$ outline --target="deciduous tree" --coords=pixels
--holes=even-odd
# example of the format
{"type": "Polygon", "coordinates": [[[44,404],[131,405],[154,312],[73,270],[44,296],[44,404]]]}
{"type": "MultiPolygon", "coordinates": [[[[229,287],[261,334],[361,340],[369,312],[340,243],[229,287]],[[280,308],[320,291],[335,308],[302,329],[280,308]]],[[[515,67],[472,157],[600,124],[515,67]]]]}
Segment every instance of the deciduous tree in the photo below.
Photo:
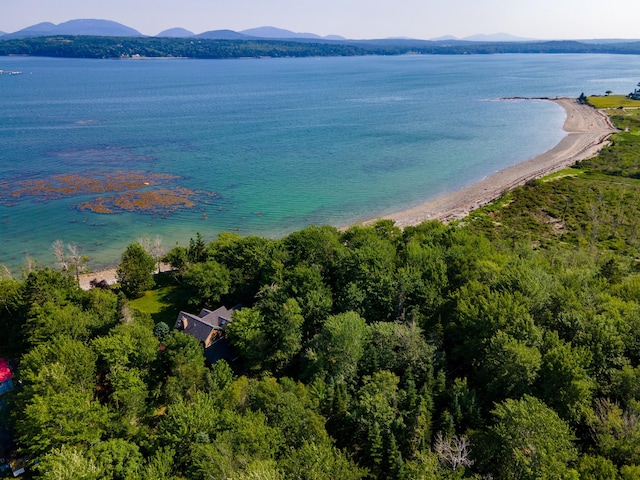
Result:
{"type": "Polygon", "coordinates": [[[139,243],[131,243],[122,255],[120,264],[117,269],[117,275],[120,287],[127,297],[134,298],[141,296],[145,290],[152,288],[154,284],[153,273],[155,266],[155,259],[149,255],[139,243]]]}
{"type": "Polygon", "coordinates": [[[574,437],[568,426],[556,413],[537,398],[526,395],[520,400],[507,399],[492,411],[496,422],[490,431],[493,452],[490,463],[495,466],[495,472],[497,479],[538,479],[542,478],[565,479],[575,478],[576,474],[570,467],[570,463],[577,458],[577,452],[573,443],[574,437]]]}
{"type": "Polygon", "coordinates": [[[350,382],[354,380],[358,369],[358,363],[362,358],[370,333],[369,329],[364,319],[354,312],[349,312],[329,317],[325,323],[320,333],[309,342],[309,347],[305,353],[306,367],[305,375],[309,378],[331,378],[338,383],[342,381],[350,382]]]}
{"type": "Polygon", "coordinates": [[[230,274],[227,268],[221,265],[214,260],[209,260],[203,263],[196,263],[190,266],[183,275],[183,283],[186,289],[190,292],[189,303],[194,306],[203,304],[208,307],[213,307],[219,302],[222,296],[228,292],[230,280],[230,274]]]}

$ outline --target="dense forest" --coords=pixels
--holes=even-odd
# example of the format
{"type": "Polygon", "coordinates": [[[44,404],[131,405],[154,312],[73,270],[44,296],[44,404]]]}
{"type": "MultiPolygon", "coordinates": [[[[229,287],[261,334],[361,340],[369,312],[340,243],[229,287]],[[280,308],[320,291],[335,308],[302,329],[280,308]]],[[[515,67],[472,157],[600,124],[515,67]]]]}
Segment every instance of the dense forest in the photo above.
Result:
{"type": "Polygon", "coordinates": [[[568,479],[640,479],[640,113],[617,109],[611,119],[621,129],[599,156],[546,178],[530,182],[453,225],[429,222],[402,230],[386,219],[340,231],[330,226],[311,226],[276,240],[225,233],[210,241],[199,234],[165,255],[173,270],[153,276],[157,261],[136,242],[121,255],[119,286],[81,290],[73,273],[51,268],[25,270],[21,279],[5,275],[0,281],[0,355],[13,360],[18,387],[3,397],[2,421],[12,429],[17,455],[28,456],[35,477],[47,479],[568,479]],[[239,359],[206,363],[202,343],[172,327],[179,311],[222,306],[242,305],[224,331],[239,359]],[[163,308],[149,310],[150,298],[163,308]]]}
{"type": "Polygon", "coordinates": [[[67,36],[46,37],[0,40],[0,56],[15,55],[80,58],[127,58],[132,56],[151,57],[176,57],[210,59],[253,57],[298,57],[321,56],[389,55],[416,54],[486,54],[509,53],[577,53],[640,54],[640,42],[602,43],[590,43],[574,41],[501,42],[435,41],[407,40],[398,39],[382,40],[297,40],[229,40],[197,38],[67,36]]]}

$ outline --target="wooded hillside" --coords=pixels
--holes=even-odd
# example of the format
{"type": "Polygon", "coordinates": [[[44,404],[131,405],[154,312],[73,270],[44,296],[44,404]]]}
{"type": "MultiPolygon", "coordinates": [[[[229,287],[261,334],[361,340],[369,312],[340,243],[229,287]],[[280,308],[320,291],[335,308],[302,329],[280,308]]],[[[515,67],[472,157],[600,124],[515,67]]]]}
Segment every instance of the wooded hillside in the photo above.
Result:
{"type": "Polygon", "coordinates": [[[77,58],[127,58],[132,56],[153,57],[179,57],[207,59],[258,57],[358,56],[364,55],[438,54],[455,55],[514,53],[545,53],[640,54],[640,42],[600,43],[587,43],[575,41],[495,42],[475,42],[454,40],[440,41],[390,39],[374,40],[342,40],[300,39],[284,40],[262,39],[251,40],[151,37],[113,37],[57,35],[29,38],[0,40],[0,56],[13,55],[77,58]]]}

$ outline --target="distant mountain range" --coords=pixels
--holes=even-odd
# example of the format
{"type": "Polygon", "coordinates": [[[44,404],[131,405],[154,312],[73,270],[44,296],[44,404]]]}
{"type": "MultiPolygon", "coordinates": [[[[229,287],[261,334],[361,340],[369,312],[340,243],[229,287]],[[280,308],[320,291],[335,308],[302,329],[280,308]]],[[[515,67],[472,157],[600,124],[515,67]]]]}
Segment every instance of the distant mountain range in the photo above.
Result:
{"type": "MultiPolygon", "coordinates": [[[[0,39],[5,40],[58,35],[82,35],[106,37],[147,37],[137,30],[114,21],[95,19],[77,19],[58,24],[46,22],[33,25],[12,33],[0,32],[0,39]]],[[[245,40],[268,39],[272,40],[337,41],[348,41],[345,37],[335,35],[321,36],[314,33],[301,33],[269,26],[264,26],[241,31],[225,30],[212,30],[197,34],[180,27],[172,28],[158,33],[155,37],[216,39],[223,40],[245,40]]],[[[538,42],[543,40],[519,37],[506,33],[481,34],[465,37],[460,39],[453,36],[446,36],[430,39],[429,41],[452,44],[469,42],[484,43],[515,42],[538,42]]],[[[422,40],[402,37],[372,40],[367,41],[386,41],[423,42],[428,40],[422,40]]],[[[619,43],[630,42],[634,40],[599,40],[580,40],[585,43],[619,43]]]]}
{"type": "MultiPolygon", "coordinates": [[[[33,25],[12,33],[0,32],[0,39],[13,39],[57,35],[75,35],[139,37],[145,35],[130,27],[113,21],[94,19],[75,19],[56,25],[52,23],[46,22],[33,25]]],[[[172,28],[158,33],[156,37],[185,38],[193,37],[209,39],[236,40],[273,39],[290,40],[294,39],[343,41],[348,39],[338,35],[321,36],[314,33],[301,33],[270,26],[264,26],[241,31],[225,30],[216,30],[208,31],[198,34],[180,27],[172,28]]],[[[496,42],[531,41],[531,40],[503,33],[491,35],[477,35],[460,39],[452,36],[448,36],[431,39],[435,41],[461,41],[496,42]]],[[[403,40],[414,40],[409,38],[403,38],[403,40]]]]}
{"type": "Polygon", "coordinates": [[[190,31],[183,28],[173,28],[162,31],[156,35],[159,37],[182,38],[186,38],[189,37],[194,36],[194,33],[190,31]]]}
{"type": "Polygon", "coordinates": [[[77,20],[72,20],[56,25],[52,23],[46,22],[33,25],[12,33],[5,34],[0,38],[7,39],[23,38],[54,35],[84,35],[107,36],[119,36],[128,37],[143,36],[140,32],[132,28],[116,22],[106,20],[88,19],[79,19],[77,20]]]}
{"type": "MultiPolygon", "coordinates": [[[[145,35],[130,27],[113,21],[94,19],[75,19],[57,25],[49,22],[36,24],[12,33],[0,32],[0,39],[14,39],[56,35],[82,35],[116,37],[141,37],[145,35]]],[[[337,35],[322,36],[312,33],[299,33],[269,26],[265,26],[237,32],[232,30],[213,30],[197,34],[183,28],[178,27],[165,30],[155,36],[160,37],[184,38],[195,37],[213,39],[238,39],[242,40],[257,39],[281,39],[285,40],[296,39],[345,40],[345,38],[337,35]]]]}
{"type": "Polygon", "coordinates": [[[240,31],[241,34],[256,38],[281,39],[294,39],[298,38],[307,39],[341,40],[346,40],[346,38],[338,35],[329,35],[323,37],[313,33],[298,33],[283,29],[267,26],[240,31]]]}

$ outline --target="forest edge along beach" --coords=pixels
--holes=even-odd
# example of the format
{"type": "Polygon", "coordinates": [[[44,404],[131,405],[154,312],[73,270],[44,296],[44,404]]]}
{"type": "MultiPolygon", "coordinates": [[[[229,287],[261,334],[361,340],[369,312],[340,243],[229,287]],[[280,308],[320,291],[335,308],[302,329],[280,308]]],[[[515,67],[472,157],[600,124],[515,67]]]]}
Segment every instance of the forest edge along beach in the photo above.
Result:
{"type": "MultiPolygon", "coordinates": [[[[567,135],[552,149],[536,157],[497,172],[469,186],[445,195],[412,208],[389,215],[383,218],[393,220],[397,226],[401,227],[417,225],[426,220],[448,221],[463,218],[475,209],[494,201],[505,192],[528,181],[554,172],[595,155],[606,143],[611,134],[616,131],[607,114],[587,104],[580,103],[578,99],[564,97],[560,98],[505,98],[504,101],[552,101],[565,109],[567,116],[564,126],[567,135]]],[[[81,275],[81,286],[86,289],[91,287],[90,282],[95,279],[104,280],[111,284],[115,283],[117,279],[115,267],[81,275]]],[[[365,223],[374,223],[374,219],[365,223]]]]}

